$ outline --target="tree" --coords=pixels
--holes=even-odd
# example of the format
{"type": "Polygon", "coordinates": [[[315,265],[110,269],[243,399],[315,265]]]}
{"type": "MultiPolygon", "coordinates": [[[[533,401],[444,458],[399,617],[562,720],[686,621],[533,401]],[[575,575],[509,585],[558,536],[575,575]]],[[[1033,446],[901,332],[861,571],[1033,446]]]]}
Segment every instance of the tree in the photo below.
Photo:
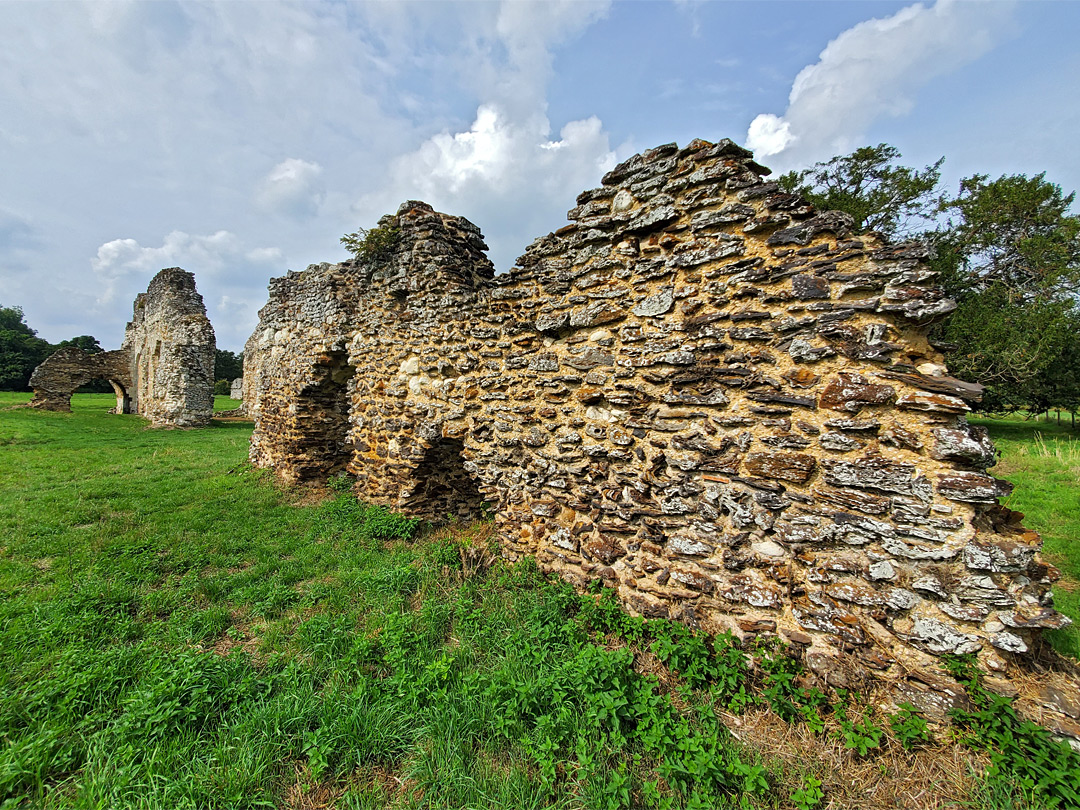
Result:
{"type": "Polygon", "coordinates": [[[399,228],[392,224],[384,224],[371,229],[359,228],[356,232],[345,234],[339,240],[357,261],[370,261],[383,262],[390,258],[400,239],[401,233],[399,228]]]}
{"type": "Polygon", "coordinates": [[[1077,327],[1080,323],[1076,292],[1080,287],[1080,217],[1068,213],[1075,194],[1064,195],[1060,187],[1038,176],[1010,175],[990,182],[985,174],[962,179],[958,197],[943,201],[941,209],[956,218],[930,236],[938,249],[937,269],[948,293],[957,300],[958,306],[951,318],[937,329],[937,336],[952,348],[947,352],[948,365],[957,375],[980,381],[988,387],[984,408],[1010,410],[1024,408],[1037,412],[1053,407],[1075,407],[1075,373],[1068,368],[1077,357],[1077,327]]]}
{"type": "Polygon", "coordinates": [[[17,306],[9,307],[0,306],[0,390],[27,390],[31,373],[52,352],[52,346],[46,341],[37,337],[36,331],[32,329],[25,323],[22,308],[17,306]]]}
{"type": "Polygon", "coordinates": [[[243,352],[236,354],[230,351],[218,349],[215,354],[215,363],[214,380],[226,380],[230,382],[234,379],[243,376],[243,352]]]}
{"type": "Polygon", "coordinates": [[[902,154],[895,147],[882,143],[875,147],[868,146],[857,149],[849,155],[835,157],[805,170],[789,172],[778,179],[784,190],[800,194],[820,210],[840,210],[854,217],[856,231],[875,230],[891,239],[910,235],[937,214],[941,202],[937,190],[944,157],[920,171],[896,164],[902,154]]]}
{"type": "Polygon", "coordinates": [[[942,202],[941,210],[959,216],[957,223],[950,222],[937,240],[951,257],[959,260],[958,273],[946,276],[946,282],[958,284],[961,289],[985,290],[994,285],[1002,285],[1012,298],[1025,301],[1070,298],[1075,294],[1080,276],[1080,217],[1068,214],[1076,193],[1063,195],[1060,186],[1045,180],[1045,172],[1031,178],[1021,175],[1003,176],[989,183],[986,175],[975,175],[961,181],[959,197],[942,202]]]}
{"type": "Polygon", "coordinates": [[[99,342],[95,337],[88,335],[82,335],[70,339],[64,340],[57,344],[53,349],[58,350],[69,346],[73,346],[91,354],[99,353],[104,351],[99,342]]]}

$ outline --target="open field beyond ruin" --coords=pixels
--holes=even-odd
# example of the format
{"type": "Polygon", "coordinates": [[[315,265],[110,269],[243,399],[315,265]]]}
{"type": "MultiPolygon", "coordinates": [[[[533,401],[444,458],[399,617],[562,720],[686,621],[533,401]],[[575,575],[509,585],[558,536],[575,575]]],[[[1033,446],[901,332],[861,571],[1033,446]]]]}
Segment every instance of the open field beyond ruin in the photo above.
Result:
{"type": "MultiPolygon", "coordinates": [[[[70,414],[0,409],[0,807],[23,807],[476,807],[1031,808],[1080,806],[1080,758],[1018,721],[990,681],[973,683],[960,729],[924,743],[918,716],[885,713],[872,696],[820,692],[800,676],[797,662],[761,643],[751,666],[731,642],[707,640],[669,622],[631,619],[604,593],[581,595],[540,575],[530,560],[509,568],[498,560],[489,522],[432,529],[331,491],[282,489],[246,463],[251,422],[219,420],[198,431],[150,431],[139,417],[109,415],[115,396],[78,394],[70,414]]],[[[992,471],[1017,485],[1008,501],[1044,539],[1044,556],[1065,574],[1055,588],[1058,609],[1080,621],[1080,443],[1066,426],[1017,420],[974,420],[988,427],[1004,458],[992,471]]],[[[1080,658],[1077,624],[1046,636],[1061,653],[1080,658]]],[[[27,401],[30,395],[0,394],[0,408],[27,401]]],[[[219,396],[217,411],[237,404],[219,396]]]]}

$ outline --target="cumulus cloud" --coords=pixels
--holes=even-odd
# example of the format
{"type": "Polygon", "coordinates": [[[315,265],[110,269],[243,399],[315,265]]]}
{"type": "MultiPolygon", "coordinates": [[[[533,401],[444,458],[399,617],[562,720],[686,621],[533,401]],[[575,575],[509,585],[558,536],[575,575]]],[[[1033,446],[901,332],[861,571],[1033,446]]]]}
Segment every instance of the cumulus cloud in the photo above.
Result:
{"type": "Polygon", "coordinates": [[[499,269],[507,269],[532,238],[560,225],[577,192],[594,183],[617,161],[601,122],[596,116],[566,123],[554,138],[548,118],[539,113],[518,121],[495,104],[481,104],[470,128],[459,132],[444,131],[429,138],[418,149],[394,161],[388,186],[373,197],[365,198],[357,207],[358,211],[388,210],[405,198],[422,198],[438,209],[467,216],[482,227],[488,235],[492,259],[499,269]]]}
{"type": "Polygon", "coordinates": [[[445,128],[390,162],[388,176],[378,192],[366,194],[350,208],[352,217],[371,222],[406,198],[420,198],[447,212],[467,216],[485,230],[496,267],[506,270],[533,237],[561,224],[578,191],[596,182],[617,159],[601,120],[594,116],[564,123],[555,135],[548,115],[546,93],[552,74],[554,48],[579,34],[608,11],[609,3],[562,0],[555,2],[505,2],[498,4],[467,4],[461,7],[469,17],[467,46],[458,53],[463,74],[471,76],[481,100],[469,127],[445,128]]]}
{"type": "Polygon", "coordinates": [[[126,238],[113,240],[100,246],[91,264],[94,271],[104,278],[113,278],[132,273],[141,273],[186,264],[210,271],[219,270],[224,266],[229,256],[235,256],[240,251],[236,235],[224,230],[220,230],[212,234],[204,236],[193,235],[180,231],[174,231],[166,235],[160,247],[143,247],[136,239],[126,238]]]}
{"type": "Polygon", "coordinates": [[[867,128],[880,117],[905,115],[912,110],[918,90],[933,80],[983,56],[1001,39],[1011,18],[1013,3],[977,3],[940,0],[930,7],[918,2],[887,18],[866,20],[847,30],[828,43],[816,63],[805,67],[795,78],[784,115],[761,114],[750,123],[746,144],[760,157],[777,156],[771,162],[787,168],[846,153],[859,144],[867,128]]]}
{"type": "Polygon", "coordinates": [[[282,251],[277,247],[249,247],[238,235],[222,229],[208,234],[191,234],[177,230],[166,235],[159,246],[145,246],[133,238],[114,239],[101,245],[90,263],[98,283],[94,306],[102,311],[125,310],[136,294],[145,290],[150,278],[163,268],[177,266],[195,273],[197,286],[205,301],[221,347],[241,347],[254,325],[257,310],[266,301],[262,283],[252,284],[251,280],[279,274],[285,269],[282,251]]]}
{"type": "Polygon", "coordinates": [[[319,206],[325,197],[325,190],[321,184],[322,167],[317,163],[295,158],[289,158],[277,164],[262,181],[255,195],[256,204],[263,210],[297,218],[310,218],[317,214],[319,206]]]}
{"type": "MultiPolygon", "coordinates": [[[[339,235],[374,221],[406,198],[419,196],[483,225],[504,267],[533,236],[559,224],[577,191],[594,182],[614,160],[607,135],[597,118],[549,121],[547,96],[557,50],[608,12],[609,0],[510,0],[498,3],[210,3],[165,1],[14,4],[0,27],[0,137],[10,168],[0,204],[65,237],[42,244],[33,266],[66,290],[49,312],[40,304],[37,322],[46,334],[76,321],[78,332],[115,333],[130,314],[130,300],[159,268],[174,265],[193,271],[209,306],[250,333],[269,276],[336,256],[339,235]]],[[[30,291],[13,290],[32,309],[30,291]]]]}

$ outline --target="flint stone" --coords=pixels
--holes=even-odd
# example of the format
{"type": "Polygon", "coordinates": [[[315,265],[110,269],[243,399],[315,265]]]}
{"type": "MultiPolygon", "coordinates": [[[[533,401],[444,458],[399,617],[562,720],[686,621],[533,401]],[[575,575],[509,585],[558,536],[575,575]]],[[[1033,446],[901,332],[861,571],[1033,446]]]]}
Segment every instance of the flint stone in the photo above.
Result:
{"type": "Polygon", "coordinates": [[[570,316],[568,312],[553,312],[539,315],[535,322],[535,326],[536,330],[542,333],[556,333],[568,325],[570,316]]]}
{"type": "Polygon", "coordinates": [[[1021,636],[1006,631],[1002,631],[991,635],[989,639],[990,643],[996,648],[1014,654],[1020,654],[1028,651],[1028,646],[1021,636]]]}
{"type": "Polygon", "coordinates": [[[557,356],[553,354],[540,354],[534,356],[529,363],[528,368],[533,371],[550,372],[559,371],[559,364],[557,356]]]}
{"type": "Polygon", "coordinates": [[[825,503],[874,515],[882,515],[888,512],[892,503],[890,498],[859,490],[837,489],[821,486],[813,489],[813,495],[825,503]]]}
{"type": "Polygon", "coordinates": [[[932,431],[935,441],[930,457],[937,459],[964,462],[980,468],[990,466],[994,463],[996,454],[994,446],[984,428],[971,426],[966,430],[957,430],[945,428],[937,428],[932,431]]]}
{"type": "Polygon", "coordinates": [[[872,581],[893,580],[896,575],[893,565],[887,560],[881,560],[870,564],[869,569],[869,576],[872,581]]]}
{"type": "Polygon", "coordinates": [[[666,285],[658,292],[642,300],[632,311],[634,315],[641,317],[655,317],[665,314],[672,308],[674,301],[674,292],[672,287],[666,285]]]}
{"type": "Polygon", "coordinates": [[[842,487],[852,487],[904,494],[913,494],[915,467],[909,464],[891,461],[878,457],[870,457],[853,461],[825,459],[821,462],[825,472],[825,481],[833,486],[842,487]]]}
{"type": "Polygon", "coordinates": [[[966,634],[940,620],[929,617],[917,617],[914,621],[912,634],[916,640],[920,642],[931,652],[939,655],[948,654],[964,654],[977,652],[982,645],[978,637],[966,634]]]}
{"type": "Polygon", "coordinates": [[[972,503],[995,503],[999,497],[1005,497],[1010,494],[1013,488],[1009,482],[978,473],[957,471],[951,473],[939,474],[937,490],[941,495],[951,500],[972,503]]]}
{"type": "Polygon", "coordinates": [[[729,224],[743,221],[754,216],[756,212],[753,207],[740,203],[730,203],[715,211],[703,211],[694,215],[691,221],[691,230],[698,230],[722,224],[729,224]]]}
{"type": "Polygon", "coordinates": [[[578,370],[588,370],[603,366],[614,366],[615,362],[612,354],[590,346],[568,356],[563,360],[567,365],[578,370]]]}
{"type": "Polygon", "coordinates": [[[690,556],[698,556],[702,557],[710,555],[713,551],[714,547],[699,540],[700,539],[685,535],[675,535],[668,539],[665,551],[671,554],[690,556]]]}
{"type": "Polygon", "coordinates": [[[671,261],[672,266],[683,268],[689,268],[726,258],[742,255],[745,249],[743,238],[727,234],[719,234],[709,237],[709,242],[702,246],[698,243],[687,243],[696,247],[677,249],[671,261]]]}
{"type": "Polygon", "coordinates": [[[772,453],[753,453],[747,456],[745,466],[749,473],[765,478],[784,480],[796,483],[803,483],[812,475],[816,465],[816,459],[812,456],[799,453],[776,452],[772,453]]]}
{"type": "Polygon", "coordinates": [[[853,413],[857,412],[865,406],[890,404],[896,399],[896,391],[892,386],[872,383],[869,379],[856,373],[841,372],[828,383],[820,398],[820,406],[836,410],[843,410],[853,413]]]}
{"type": "Polygon", "coordinates": [[[851,644],[862,645],[867,642],[866,632],[862,626],[859,618],[823,595],[813,594],[811,598],[811,603],[799,601],[792,605],[792,614],[803,629],[822,632],[838,636],[851,644]]]}
{"type": "Polygon", "coordinates": [[[802,339],[796,338],[790,344],[788,348],[788,353],[795,362],[802,363],[812,363],[828,357],[835,356],[836,351],[830,347],[823,347],[815,346],[807,341],[802,339]]]}
{"type": "Polygon", "coordinates": [[[1039,545],[1029,545],[1013,541],[1005,538],[995,539],[974,539],[963,548],[963,559],[966,566],[971,569],[988,571],[997,573],[1004,572],[1021,572],[1027,570],[1039,549],[1039,545]]]}
{"type": "Polygon", "coordinates": [[[930,394],[911,393],[901,396],[896,403],[901,409],[957,414],[968,412],[970,409],[962,399],[944,394],[930,394]]]}
{"type": "Polygon", "coordinates": [[[750,572],[732,577],[728,583],[717,588],[716,594],[729,601],[746,603],[754,607],[776,609],[782,606],[784,599],[784,593],[779,587],[750,572]]]}
{"type": "Polygon", "coordinates": [[[853,438],[837,432],[829,432],[822,435],[819,440],[820,445],[828,450],[843,452],[854,450],[863,447],[863,443],[853,438]]]}
{"type": "Polygon", "coordinates": [[[1060,629],[1068,626],[1073,623],[1070,618],[1050,608],[1035,609],[1031,608],[1020,608],[1015,611],[1001,614],[1000,618],[1003,624],[1009,627],[1029,629],[1060,629]]]}
{"type": "Polygon", "coordinates": [[[823,278],[806,274],[792,276],[791,283],[792,294],[798,299],[802,300],[825,299],[829,298],[830,291],[829,282],[823,278]]]}
{"type": "Polygon", "coordinates": [[[570,315],[569,325],[578,328],[594,326],[618,320],[626,315],[626,311],[617,305],[604,301],[600,301],[581,309],[574,310],[570,315]]]}
{"type": "Polygon", "coordinates": [[[970,623],[980,623],[990,614],[990,608],[984,605],[970,603],[960,604],[949,602],[940,602],[937,606],[944,613],[954,619],[970,623]]]}

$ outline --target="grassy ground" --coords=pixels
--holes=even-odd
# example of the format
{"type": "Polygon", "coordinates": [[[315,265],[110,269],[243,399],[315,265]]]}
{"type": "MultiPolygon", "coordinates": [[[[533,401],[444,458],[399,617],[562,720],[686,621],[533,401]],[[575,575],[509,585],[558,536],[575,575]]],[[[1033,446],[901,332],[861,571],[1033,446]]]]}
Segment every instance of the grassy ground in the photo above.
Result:
{"type": "Polygon", "coordinates": [[[971,421],[987,427],[1002,457],[991,472],[1012,482],[1016,488],[1006,503],[1011,508],[1026,514],[1025,524],[1042,534],[1044,543],[1043,556],[1062,571],[1063,577],[1055,588],[1055,605],[1074,620],[1073,626],[1048,635],[1057,650],[1080,659],[1080,432],[1073,430],[1066,418],[1066,423],[1034,421],[1015,417],[1003,419],[975,419],[971,421]]]}
{"type": "MultiPolygon", "coordinates": [[[[986,807],[1080,806],[1075,790],[1080,764],[1030,729],[1019,736],[1007,711],[973,687],[979,712],[968,717],[965,739],[925,744],[918,716],[887,716],[856,696],[826,695],[800,686],[797,662],[766,646],[758,650],[755,668],[728,639],[707,640],[670,623],[630,619],[604,594],[579,596],[524,564],[507,568],[493,557],[488,525],[431,530],[342,494],[284,493],[245,463],[250,423],[224,422],[194,431],[149,431],[138,417],[108,415],[111,395],[76,395],[71,415],[2,408],[27,396],[0,395],[0,808],[249,807],[429,808],[986,807]],[[991,725],[1024,742],[1017,755],[994,743],[991,725]],[[1004,777],[978,775],[993,758],[1004,777]]],[[[219,397],[219,411],[236,404],[219,397]]]]}

